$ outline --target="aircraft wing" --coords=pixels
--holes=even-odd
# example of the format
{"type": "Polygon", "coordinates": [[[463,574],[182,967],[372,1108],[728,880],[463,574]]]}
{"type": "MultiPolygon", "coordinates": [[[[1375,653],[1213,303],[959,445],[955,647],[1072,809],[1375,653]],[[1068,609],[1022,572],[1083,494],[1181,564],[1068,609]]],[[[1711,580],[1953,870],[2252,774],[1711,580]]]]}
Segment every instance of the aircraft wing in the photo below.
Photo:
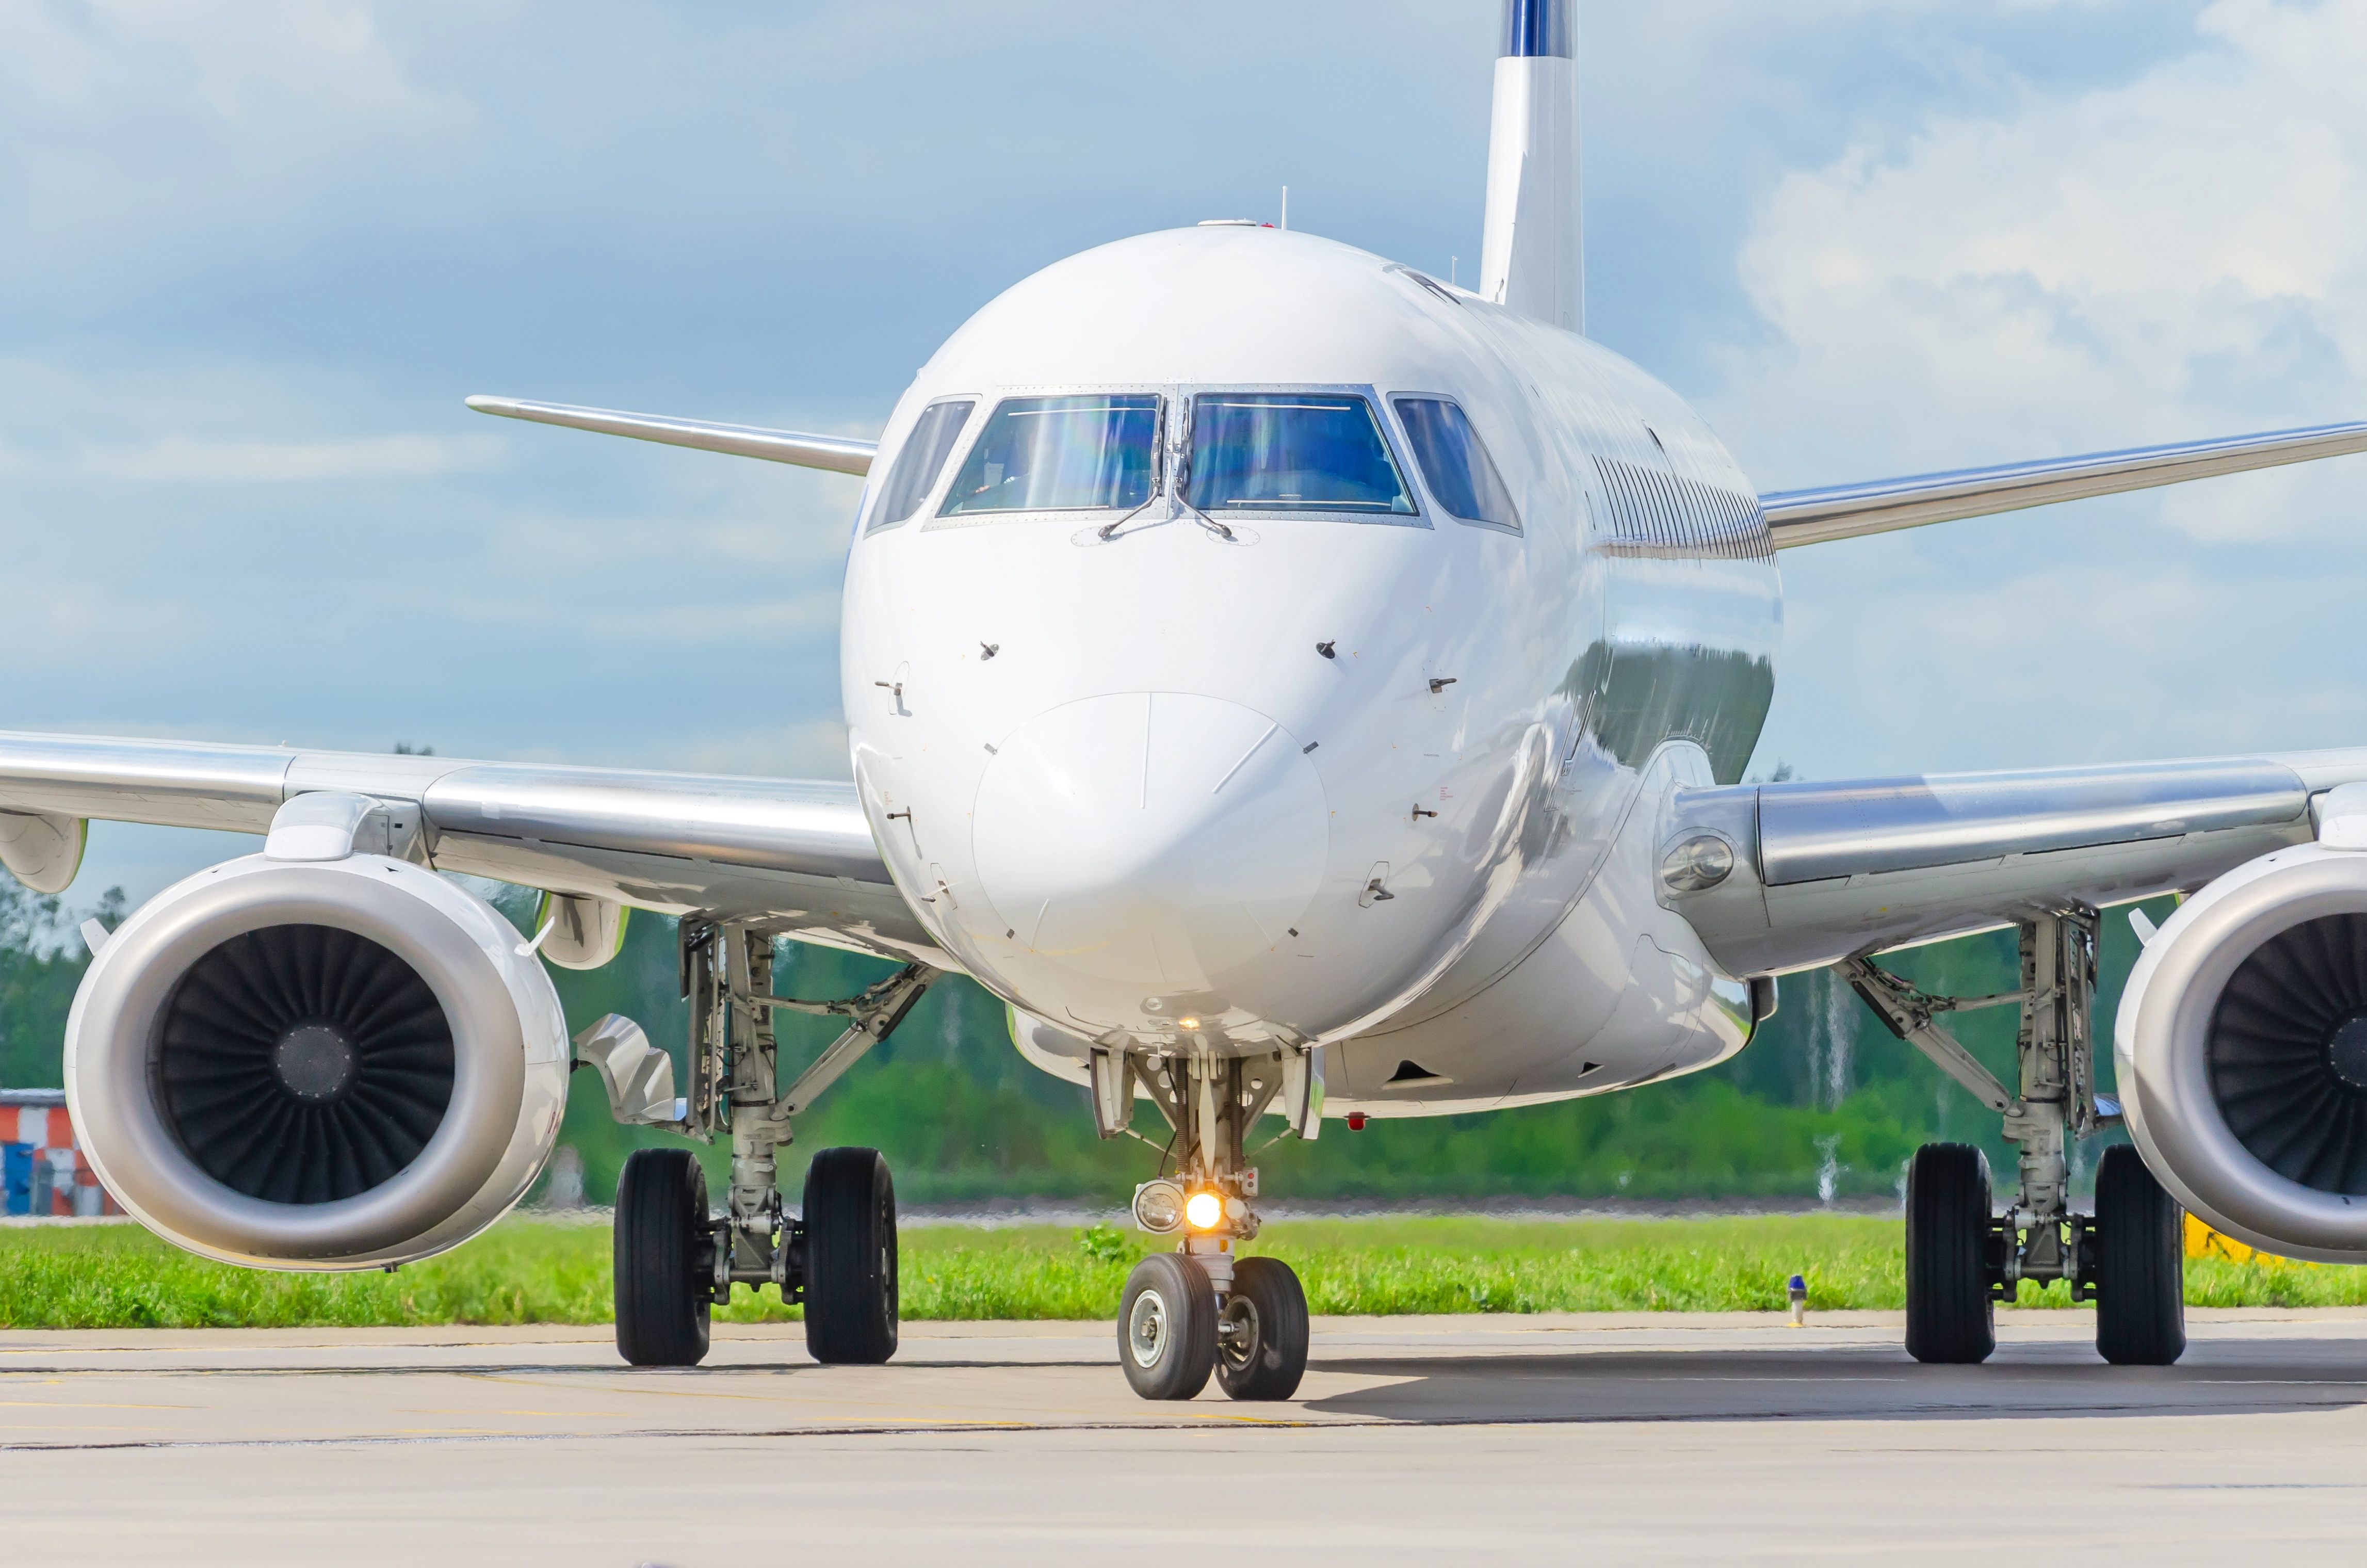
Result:
{"type": "Polygon", "coordinates": [[[1841,958],[1995,927],[2072,902],[2102,906],[2199,886],[2254,858],[2315,837],[2315,801],[2329,789],[2367,779],[2367,748],[2259,756],[1830,782],[1790,782],[1680,790],[1672,799],[1659,837],[1661,902],[1686,917],[1721,964],[1737,975],[1822,967],[1841,958]],[[1670,884],[1706,880],[1692,869],[1721,862],[1706,837],[1726,847],[1733,869],[1713,885],[1683,891],[1670,884]]]}
{"type": "MultiPolygon", "coordinates": [[[[753,923],[801,939],[950,968],[891,881],[851,784],[185,743],[0,733],[0,857],[22,875],[43,844],[67,846],[52,867],[68,879],[79,858],[80,818],[265,833],[283,802],[311,791],[343,790],[417,806],[423,854],[433,867],[672,914],[753,923]]],[[[36,869],[23,880],[47,892],[63,885],[36,869]]]]}
{"type": "Polygon", "coordinates": [[[1776,548],[1782,549],[2367,450],[2367,422],[2350,423],[2076,456],[1766,494],[1759,498],[1776,548]]]}
{"type": "Polygon", "coordinates": [[[799,433],[706,421],[478,394],[465,399],[469,408],[484,414],[858,475],[866,474],[877,451],[877,441],[851,437],[799,433]]]}

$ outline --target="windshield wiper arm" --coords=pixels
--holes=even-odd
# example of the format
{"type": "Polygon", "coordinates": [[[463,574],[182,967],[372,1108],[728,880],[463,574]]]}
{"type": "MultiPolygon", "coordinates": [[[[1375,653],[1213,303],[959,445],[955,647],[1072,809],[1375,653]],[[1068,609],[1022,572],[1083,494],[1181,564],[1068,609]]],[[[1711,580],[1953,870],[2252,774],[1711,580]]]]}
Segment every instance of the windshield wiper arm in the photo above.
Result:
{"type": "Polygon", "coordinates": [[[1125,524],[1131,520],[1150,506],[1160,497],[1155,490],[1150,496],[1118,518],[1096,530],[1097,538],[1104,541],[1114,540],[1125,524]]]}

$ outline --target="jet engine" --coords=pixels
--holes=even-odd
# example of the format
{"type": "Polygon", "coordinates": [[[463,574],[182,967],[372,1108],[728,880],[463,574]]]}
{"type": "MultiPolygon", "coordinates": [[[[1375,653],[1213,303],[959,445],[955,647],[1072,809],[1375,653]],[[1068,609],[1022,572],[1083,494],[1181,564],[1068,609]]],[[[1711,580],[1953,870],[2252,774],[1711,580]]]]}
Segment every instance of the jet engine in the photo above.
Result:
{"type": "Polygon", "coordinates": [[[350,852],[334,859],[241,858],[204,870],[159,894],[100,943],[70,1013],[64,1059],[69,1102],[89,1158],[108,1187],[143,1222],[183,1247],[223,1261],[288,1269],[357,1269],[416,1260],[454,1245],[487,1227],[523,1195],[549,1154],[564,1108],[570,1054],[561,1004],[541,965],[499,913],[461,887],[403,859],[350,852]]]}
{"type": "Polygon", "coordinates": [[[2124,992],[2115,1025],[2114,1055],[2128,1126],[2152,1170],[2188,1209],[2225,1233],[2279,1254],[2328,1262],[2367,1262],[2367,853],[2315,843],[2275,852],[2227,873],[2186,902],[2150,938],[2124,992]]]}

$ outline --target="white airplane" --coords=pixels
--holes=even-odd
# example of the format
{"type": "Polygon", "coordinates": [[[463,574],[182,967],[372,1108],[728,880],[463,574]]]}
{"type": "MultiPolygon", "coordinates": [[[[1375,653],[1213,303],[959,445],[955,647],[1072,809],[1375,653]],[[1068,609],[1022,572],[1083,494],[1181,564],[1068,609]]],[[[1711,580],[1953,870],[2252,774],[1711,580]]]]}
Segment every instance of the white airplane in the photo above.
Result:
{"type": "Polygon", "coordinates": [[[290,1270],[387,1267],[459,1244],[517,1201],[552,1148],[572,1066],[592,1065],[619,1118],[730,1142],[730,1188],[718,1213],[686,1146],[637,1153],[619,1185],[616,1227],[617,1345],[637,1364],[692,1364],[735,1283],[804,1301],[810,1348],[824,1362],[883,1361],[898,1340],[893,1187],[876,1151],[821,1151],[789,1217],[776,1176],[794,1119],[942,974],[967,973],[1005,1001],[1024,1056],[1088,1088],[1100,1131],[1164,1151],[1133,1212],[1178,1244],[1134,1270],[1117,1323],[1122,1369],[1145,1397],[1287,1398],[1308,1355],[1306,1300],[1284,1263],[1234,1253],[1258,1229],[1258,1129],[1312,1139],[1325,1118],[1446,1115],[1631,1088],[1725,1060],[1774,1008],[1778,974],[1839,963],[1876,1013],[2001,1115],[2022,1154],[2000,1214],[1976,1149],[1926,1146],[1908,1172],[1907,1347],[1924,1360],[1978,1361],[1993,1347],[1992,1306],[2023,1278],[2072,1280],[2112,1361],[2166,1364],[2182,1351],[2180,1205],[2252,1244],[2325,1261],[2367,1261],[2367,750],[1830,783],[1738,784],[1773,691],[1783,549],[2367,449],[2361,423],[1763,495],[1677,395],[1581,335],[1576,88],[1567,0],[1509,0],[1496,78],[1480,288],[1471,292],[1336,242],[1228,221],[1102,245],[1023,280],[974,316],[923,366],[877,443],[484,397],[482,412],[868,476],[851,537],[841,635],[852,785],[113,739],[0,735],[0,862],[38,891],[70,883],[91,817],[266,833],[263,850],[187,878],[93,941],[65,1051],[70,1102],[95,1166],[126,1207],[168,1240],[214,1258],[290,1270]],[[544,961],[584,969],[614,956],[630,907],[677,915],[694,1022],[685,1095],[637,1025],[612,1017],[570,1041],[544,961]],[[2176,889],[2192,896],[2147,939],[2113,1040],[2121,1104],[2097,1095],[2090,1017],[2100,909],[2176,889]],[[1886,949],[2008,925],[2021,931],[2022,987],[2002,998],[1924,995],[1872,961],[1886,949]],[[774,937],[893,957],[905,967],[859,997],[815,1003],[773,994],[774,937]],[[2020,1006],[2020,1080],[2000,1084],[1946,1032],[1951,1008],[2020,1006]],[[777,1071],[770,1019],[782,1007],[844,1017],[845,1033],[794,1080],[777,1071]],[[2069,1207],[2067,1142],[2124,1119],[2135,1144],[2104,1153],[2092,1216],[2069,1207]],[[530,941],[443,870],[545,890],[530,941]]]}

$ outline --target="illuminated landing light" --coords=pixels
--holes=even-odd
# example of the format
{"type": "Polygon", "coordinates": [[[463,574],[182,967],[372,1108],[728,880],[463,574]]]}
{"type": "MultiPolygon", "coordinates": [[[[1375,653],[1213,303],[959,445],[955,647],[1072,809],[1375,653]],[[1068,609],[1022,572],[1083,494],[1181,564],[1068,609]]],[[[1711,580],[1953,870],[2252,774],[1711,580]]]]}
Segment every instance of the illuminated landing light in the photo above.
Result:
{"type": "Polygon", "coordinates": [[[1184,1206],[1184,1214],[1187,1224],[1194,1230],[1206,1231],[1216,1228],[1223,1220],[1225,1208],[1221,1196],[1214,1190],[1203,1189],[1191,1194],[1184,1206]]]}

